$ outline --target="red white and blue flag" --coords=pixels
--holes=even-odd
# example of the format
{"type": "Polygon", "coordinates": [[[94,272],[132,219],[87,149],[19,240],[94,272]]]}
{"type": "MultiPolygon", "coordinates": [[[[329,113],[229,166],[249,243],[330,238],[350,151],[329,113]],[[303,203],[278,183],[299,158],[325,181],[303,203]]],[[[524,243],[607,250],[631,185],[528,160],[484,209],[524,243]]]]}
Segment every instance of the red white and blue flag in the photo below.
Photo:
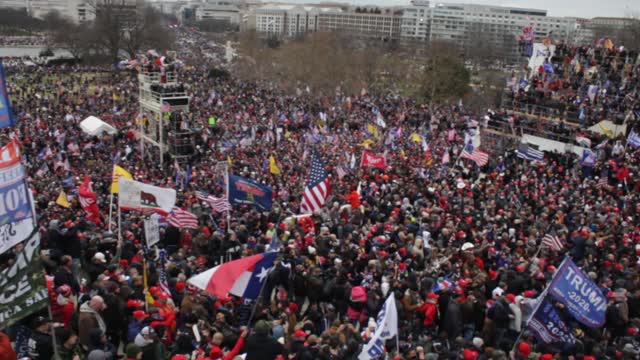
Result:
{"type": "Polygon", "coordinates": [[[318,155],[314,152],[312,155],[312,164],[310,173],[304,191],[303,198],[301,204],[301,213],[305,214],[312,213],[322,208],[325,204],[330,193],[330,180],[329,175],[326,170],[318,155]]]}
{"type": "Polygon", "coordinates": [[[218,198],[205,192],[201,191],[196,191],[195,194],[197,199],[204,201],[210,205],[214,212],[218,212],[219,213],[231,211],[232,209],[231,205],[228,200],[226,196],[218,198]]]}
{"type": "Polygon", "coordinates": [[[487,164],[489,159],[489,154],[474,148],[470,141],[463,150],[461,156],[463,158],[471,160],[475,162],[479,166],[483,166],[487,164]]]}
{"type": "Polygon", "coordinates": [[[179,228],[185,228],[198,229],[198,220],[197,216],[193,214],[178,207],[174,207],[167,217],[166,216],[167,223],[174,227],[179,228]]]}
{"type": "Polygon", "coordinates": [[[158,283],[161,290],[166,293],[166,294],[171,295],[171,291],[170,291],[166,274],[166,265],[167,253],[165,249],[163,249],[159,251],[160,262],[159,271],[159,279],[158,283]]]}
{"type": "Polygon", "coordinates": [[[218,298],[222,298],[230,294],[241,297],[245,299],[256,299],[260,296],[260,291],[266,280],[272,267],[277,255],[275,252],[270,252],[251,256],[228,262],[220,265],[194,276],[188,280],[190,284],[197,287],[218,298]]]}

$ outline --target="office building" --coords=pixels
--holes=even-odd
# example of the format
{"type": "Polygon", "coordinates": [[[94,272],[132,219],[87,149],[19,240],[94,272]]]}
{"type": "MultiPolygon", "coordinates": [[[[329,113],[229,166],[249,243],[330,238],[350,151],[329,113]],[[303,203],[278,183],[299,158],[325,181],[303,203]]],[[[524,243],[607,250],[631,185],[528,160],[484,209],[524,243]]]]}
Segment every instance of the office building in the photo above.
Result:
{"type": "Polygon", "coordinates": [[[240,23],[241,16],[240,13],[240,8],[237,3],[224,0],[218,0],[220,1],[210,2],[204,4],[198,5],[195,11],[195,15],[196,21],[207,20],[217,20],[227,22],[236,25],[240,23]]]}
{"type": "Polygon", "coordinates": [[[404,6],[401,21],[400,36],[404,39],[409,40],[428,41],[430,37],[431,16],[431,12],[428,1],[420,0],[412,0],[411,6],[405,7],[404,6]]]}
{"type": "Polygon", "coordinates": [[[402,18],[402,11],[397,9],[389,8],[380,9],[378,8],[354,8],[346,11],[335,9],[320,13],[319,18],[319,31],[334,31],[359,37],[371,38],[383,40],[400,40],[400,26],[402,18]]]}
{"type": "Polygon", "coordinates": [[[255,20],[255,31],[271,37],[295,37],[310,32],[314,32],[319,30],[320,15],[329,12],[340,12],[340,8],[296,5],[271,4],[259,7],[244,15],[241,21],[252,24],[255,20]],[[251,19],[252,17],[256,20],[251,19]]]}

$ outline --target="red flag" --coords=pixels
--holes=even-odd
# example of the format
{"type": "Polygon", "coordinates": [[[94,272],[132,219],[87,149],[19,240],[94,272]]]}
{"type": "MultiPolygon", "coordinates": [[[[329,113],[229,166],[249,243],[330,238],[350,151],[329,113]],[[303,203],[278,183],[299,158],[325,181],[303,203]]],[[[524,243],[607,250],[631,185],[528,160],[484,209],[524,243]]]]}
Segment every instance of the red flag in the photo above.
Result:
{"type": "Polygon", "coordinates": [[[87,212],[89,220],[94,221],[97,225],[101,225],[101,219],[99,210],[97,206],[97,197],[95,193],[92,189],[90,184],[91,178],[86,174],[84,181],[78,189],[78,193],[79,201],[83,209],[87,212]]]}
{"type": "Polygon", "coordinates": [[[361,167],[365,167],[369,166],[376,167],[381,169],[385,169],[386,167],[386,160],[384,156],[385,155],[377,155],[365,150],[363,153],[361,161],[361,167]]]}

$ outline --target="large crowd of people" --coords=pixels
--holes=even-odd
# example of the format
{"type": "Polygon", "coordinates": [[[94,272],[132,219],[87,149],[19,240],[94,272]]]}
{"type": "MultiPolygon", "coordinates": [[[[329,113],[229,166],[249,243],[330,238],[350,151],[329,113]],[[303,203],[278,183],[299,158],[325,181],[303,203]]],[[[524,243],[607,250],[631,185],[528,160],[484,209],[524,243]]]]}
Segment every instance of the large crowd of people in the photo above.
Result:
{"type": "MultiPolygon", "coordinates": [[[[28,346],[15,348],[19,356],[37,360],[54,358],[53,326],[58,359],[213,359],[313,359],[355,359],[376,329],[376,316],[387,296],[395,295],[399,319],[399,337],[386,342],[386,357],[396,359],[637,359],[640,353],[640,277],[639,267],[640,151],[626,144],[626,136],[599,142],[597,164],[586,168],[574,154],[546,153],[544,162],[530,162],[517,157],[513,148],[494,153],[485,167],[459,157],[468,138],[487,124],[485,114],[468,114],[463,107],[446,105],[431,108],[394,94],[345,94],[338,90],[333,98],[316,98],[311,91],[290,95],[275,88],[228,78],[208,78],[209,69],[219,65],[223,50],[197,33],[180,33],[177,73],[191,101],[188,111],[178,116],[197,132],[188,183],[170,159],[160,165],[157,150],[147,145],[143,153],[136,133],[139,127],[138,86],[135,69],[106,73],[101,69],[78,66],[24,68],[18,61],[7,67],[8,90],[18,125],[3,132],[19,134],[42,237],[42,260],[50,293],[51,313],[36,314],[7,329],[0,342],[8,355],[19,331],[29,330],[28,346]],[[574,320],[560,303],[554,305],[577,339],[576,344],[543,344],[524,325],[535,303],[564,257],[571,257],[608,297],[605,328],[589,328],[574,320]],[[177,205],[199,217],[199,229],[181,229],[163,225],[159,247],[167,252],[166,274],[169,291],[161,290],[158,254],[146,247],[142,212],[122,211],[122,240],[108,227],[109,193],[114,163],[130,171],[136,180],[178,190],[177,205]],[[216,298],[186,282],[190,277],[225,261],[265,252],[272,241],[280,242],[279,256],[256,304],[234,296],[216,298]],[[225,185],[216,165],[220,161],[229,163],[231,172],[273,187],[273,209],[266,211],[236,205],[228,215],[217,213],[195,197],[196,189],[223,197],[225,185]],[[331,176],[331,197],[325,206],[310,217],[290,220],[299,210],[313,151],[321,158],[331,176]],[[104,220],[100,225],[90,222],[78,202],[77,186],[90,175],[104,220]],[[92,114],[120,130],[115,136],[91,137],[82,132],[77,123],[92,114]],[[364,142],[372,153],[386,154],[387,168],[362,168],[351,160],[361,157],[364,142]],[[557,252],[542,246],[543,236],[553,231],[565,245],[557,252]],[[63,188],[73,205],[65,209],[54,202],[63,188]],[[264,164],[272,154],[281,172],[273,175],[264,164]]],[[[535,74],[530,87],[517,90],[513,97],[520,103],[542,103],[558,109],[586,108],[580,130],[600,119],[627,119],[628,132],[637,125],[639,105],[640,63],[625,50],[567,46],[559,48],[552,72],[535,74]],[[590,83],[601,86],[592,100],[583,93],[590,83]],[[596,78],[584,78],[584,71],[595,68],[596,78]]],[[[16,249],[0,255],[0,270],[12,261],[16,249]]]]}

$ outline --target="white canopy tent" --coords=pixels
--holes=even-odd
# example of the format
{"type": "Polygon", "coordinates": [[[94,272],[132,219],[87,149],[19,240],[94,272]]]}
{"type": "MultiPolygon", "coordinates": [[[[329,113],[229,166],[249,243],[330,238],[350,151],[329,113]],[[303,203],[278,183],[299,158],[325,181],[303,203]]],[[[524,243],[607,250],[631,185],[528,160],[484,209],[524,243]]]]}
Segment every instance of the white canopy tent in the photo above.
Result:
{"type": "Polygon", "coordinates": [[[89,116],[80,123],[81,129],[87,134],[93,136],[98,136],[105,132],[111,135],[117,134],[117,129],[100,119],[94,116],[89,116]]]}

